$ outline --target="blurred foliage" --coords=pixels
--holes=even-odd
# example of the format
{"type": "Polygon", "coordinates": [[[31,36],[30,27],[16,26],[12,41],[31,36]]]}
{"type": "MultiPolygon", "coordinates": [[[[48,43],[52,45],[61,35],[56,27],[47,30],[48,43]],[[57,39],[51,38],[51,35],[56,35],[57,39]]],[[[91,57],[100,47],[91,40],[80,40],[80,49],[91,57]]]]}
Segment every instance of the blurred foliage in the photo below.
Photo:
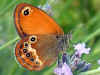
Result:
{"type": "MultiPolygon", "coordinates": [[[[83,59],[87,60],[88,62],[92,63],[92,69],[96,69],[99,65],[97,64],[97,60],[100,59],[100,10],[100,1],[98,0],[55,0],[50,0],[47,2],[49,2],[52,8],[53,16],[52,16],[55,20],[63,29],[65,33],[72,31],[73,38],[72,42],[74,43],[81,42],[86,42],[89,48],[90,46],[92,48],[90,55],[84,55],[83,59]]],[[[17,4],[22,3],[28,3],[34,5],[34,6],[43,5],[45,4],[47,0],[0,0],[0,47],[9,41],[12,40],[18,36],[17,32],[16,34],[15,24],[14,26],[13,16],[14,10],[17,4]]],[[[16,62],[14,54],[14,50],[16,42],[12,44],[11,44],[0,51],[0,75],[53,75],[53,69],[55,65],[54,65],[50,67],[46,68],[43,70],[39,72],[34,72],[36,71],[31,72],[23,68],[16,62]]]]}

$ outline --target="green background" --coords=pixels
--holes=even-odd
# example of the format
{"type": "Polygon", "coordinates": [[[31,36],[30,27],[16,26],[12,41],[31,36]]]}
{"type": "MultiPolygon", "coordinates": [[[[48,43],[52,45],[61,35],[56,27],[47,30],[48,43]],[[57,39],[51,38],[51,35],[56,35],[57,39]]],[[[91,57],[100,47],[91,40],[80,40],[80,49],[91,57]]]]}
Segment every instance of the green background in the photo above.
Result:
{"type": "MultiPolygon", "coordinates": [[[[84,55],[83,59],[87,60],[88,62],[92,63],[92,68],[90,69],[95,69],[100,66],[100,65],[97,64],[97,60],[100,59],[100,10],[100,0],[60,0],[52,1],[54,0],[50,0],[47,2],[51,5],[52,9],[53,16],[52,16],[55,20],[63,29],[65,33],[72,31],[72,42],[75,43],[80,42],[84,42],[88,45],[86,46],[91,48],[91,53],[88,55],[84,55]]],[[[46,68],[43,70],[39,72],[32,71],[32,72],[29,71],[23,68],[16,62],[14,54],[14,49],[17,42],[18,41],[16,41],[11,44],[6,42],[10,41],[14,41],[12,40],[18,36],[18,35],[16,31],[13,18],[14,10],[17,4],[25,2],[31,4],[35,6],[41,5],[45,5],[47,0],[0,0],[0,75],[55,75],[53,74],[53,70],[55,66],[56,65],[52,65],[51,67],[46,68]]],[[[69,50],[68,52],[70,52],[69,50]]]]}

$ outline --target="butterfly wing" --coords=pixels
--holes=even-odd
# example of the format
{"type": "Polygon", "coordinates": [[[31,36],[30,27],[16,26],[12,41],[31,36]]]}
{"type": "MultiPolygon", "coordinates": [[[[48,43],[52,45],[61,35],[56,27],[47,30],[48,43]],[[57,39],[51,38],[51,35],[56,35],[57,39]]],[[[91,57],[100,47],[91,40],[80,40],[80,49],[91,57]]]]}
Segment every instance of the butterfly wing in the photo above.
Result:
{"type": "Polygon", "coordinates": [[[41,70],[44,66],[42,60],[40,60],[40,58],[38,54],[37,53],[36,49],[32,48],[31,45],[33,43],[29,42],[29,41],[28,37],[26,37],[22,39],[17,43],[15,50],[15,53],[17,61],[24,67],[31,71],[34,70],[39,71],[37,70],[41,70]]]}
{"type": "Polygon", "coordinates": [[[25,36],[25,35],[40,34],[63,34],[63,31],[62,30],[54,20],[43,11],[40,9],[33,6],[29,4],[21,3],[23,4],[19,4],[16,8],[15,12],[14,13],[14,18],[16,27],[18,32],[21,37],[25,36]]]}
{"type": "Polygon", "coordinates": [[[49,35],[51,36],[47,36],[39,35],[40,36],[36,36],[35,40],[37,40],[36,42],[32,42],[31,38],[35,36],[32,36],[26,37],[19,41],[17,45],[16,44],[15,54],[18,61],[21,65],[29,70],[40,70],[44,68],[45,66],[50,65],[57,59],[57,56],[59,51],[58,51],[56,46],[57,44],[57,39],[53,36],[49,35]]]}
{"type": "MultiPolygon", "coordinates": [[[[28,36],[19,41],[20,42],[16,45],[15,54],[17,59],[21,65],[30,70],[40,70],[44,68],[45,66],[49,66],[53,64],[55,62],[60,51],[62,51],[61,49],[65,46],[63,46],[65,43],[65,42],[62,41],[62,39],[67,41],[67,38],[61,38],[63,37],[60,37],[64,35],[60,35],[59,40],[57,36],[58,35],[36,35],[38,36],[34,35],[30,35],[32,36],[28,36]],[[62,45],[60,44],[64,44],[62,45]]],[[[67,42],[66,42],[66,46],[67,46],[67,42]]],[[[66,50],[65,48],[64,50],[66,50]]]]}

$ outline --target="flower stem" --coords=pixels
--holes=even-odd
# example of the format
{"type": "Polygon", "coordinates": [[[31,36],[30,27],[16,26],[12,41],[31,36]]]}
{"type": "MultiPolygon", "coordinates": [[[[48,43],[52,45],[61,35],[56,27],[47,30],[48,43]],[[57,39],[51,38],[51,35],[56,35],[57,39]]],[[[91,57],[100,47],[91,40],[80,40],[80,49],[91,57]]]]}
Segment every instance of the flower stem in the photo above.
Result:
{"type": "Polygon", "coordinates": [[[5,44],[0,47],[0,51],[4,49],[6,47],[13,43],[19,39],[19,37],[17,37],[14,39],[9,41],[5,44]]]}
{"type": "Polygon", "coordinates": [[[83,41],[86,42],[90,40],[96,36],[100,34],[100,29],[96,30],[94,33],[90,34],[87,38],[86,36],[86,39],[83,41]]]}
{"type": "Polygon", "coordinates": [[[80,73],[79,75],[100,75],[100,69],[96,69],[94,70],[93,70],[85,72],[80,73]]]}

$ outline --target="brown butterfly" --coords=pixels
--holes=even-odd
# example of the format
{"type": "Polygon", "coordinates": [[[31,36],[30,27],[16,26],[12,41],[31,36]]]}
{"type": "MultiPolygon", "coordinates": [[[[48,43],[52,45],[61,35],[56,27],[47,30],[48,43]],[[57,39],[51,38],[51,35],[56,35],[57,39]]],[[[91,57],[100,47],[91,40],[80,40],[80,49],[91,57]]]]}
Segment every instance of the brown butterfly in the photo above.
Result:
{"type": "Polygon", "coordinates": [[[64,33],[63,31],[53,19],[49,16],[42,10],[29,4],[23,3],[22,3],[18,5],[15,10],[14,15],[14,19],[16,27],[17,30],[21,38],[21,39],[17,44],[15,50],[15,52],[16,58],[21,65],[29,70],[37,70],[35,71],[39,70],[42,70],[44,67],[52,65],[56,60],[59,53],[59,52],[64,51],[65,51],[68,45],[68,35],[64,35],[64,33]]]}

